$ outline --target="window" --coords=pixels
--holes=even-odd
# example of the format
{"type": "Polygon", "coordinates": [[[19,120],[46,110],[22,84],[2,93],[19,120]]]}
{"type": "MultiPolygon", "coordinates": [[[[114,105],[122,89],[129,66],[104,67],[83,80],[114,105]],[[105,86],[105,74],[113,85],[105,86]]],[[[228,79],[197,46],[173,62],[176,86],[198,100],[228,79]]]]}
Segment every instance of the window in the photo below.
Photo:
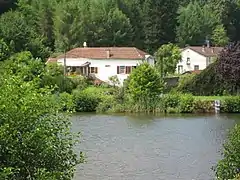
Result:
{"type": "Polygon", "coordinates": [[[190,58],[188,56],[186,64],[189,65],[190,65],[190,58]]]}
{"type": "Polygon", "coordinates": [[[194,70],[199,70],[199,65],[194,65],[194,70]]]}
{"type": "Polygon", "coordinates": [[[178,65],[178,72],[179,74],[183,73],[183,66],[182,65],[178,65]]]}
{"type": "Polygon", "coordinates": [[[96,67],[90,67],[90,73],[95,74],[99,73],[98,72],[98,68],[96,67]]]}
{"type": "Polygon", "coordinates": [[[136,66],[117,66],[117,74],[130,74],[135,67],[136,69],[136,66]]]}
{"type": "Polygon", "coordinates": [[[110,65],[105,65],[105,67],[110,67],[110,65]]]}

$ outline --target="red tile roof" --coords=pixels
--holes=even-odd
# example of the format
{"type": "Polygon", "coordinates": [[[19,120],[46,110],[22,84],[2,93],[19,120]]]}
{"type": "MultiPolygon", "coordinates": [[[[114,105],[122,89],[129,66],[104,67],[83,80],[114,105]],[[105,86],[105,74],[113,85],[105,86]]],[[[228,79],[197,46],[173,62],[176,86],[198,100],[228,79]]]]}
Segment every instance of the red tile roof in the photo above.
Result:
{"type": "Polygon", "coordinates": [[[187,74],[199,74],[203,71],[201,70],[192,70],[190,71],[186,71],[183,73],[182,74],[182,75],[187,74]]]}
{"type": "Polygon", "coordinates": [[[45,63],[52,63],[57,62],[57,58],[48,58],[47,62],[45,63]]]}
{"type": "MultiPolygon", "coordinates": [[[[69,58],[80,58],[99,59],[145,59],[145,55],[147,55],[147,53],[140,50],[134,47],[87,47],[83,48],[76,48],[71,50],[66,53],[66,57],[69,58]]],[[[59,59],[64,57],[64,56],[64,54],[56,58],[59,59]]]]}
{"type": "Polygon", "coordinates": [[[222,47],[210,47],[194,46],[189,46],[184,49],[188,49],[188,48],[204,56],[209,57],[217,56],[224,48],[222,47]]]}

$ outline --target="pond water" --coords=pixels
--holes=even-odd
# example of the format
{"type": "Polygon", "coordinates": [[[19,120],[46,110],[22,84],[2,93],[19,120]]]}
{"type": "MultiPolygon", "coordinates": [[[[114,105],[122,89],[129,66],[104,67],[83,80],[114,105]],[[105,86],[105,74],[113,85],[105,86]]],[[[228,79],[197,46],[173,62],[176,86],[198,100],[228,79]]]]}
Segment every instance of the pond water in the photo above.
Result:
{"type": "Polygon", "coordinates": [[[222,144],[226,138],[227,133],[236,123],[240,123],[240,115],[172,115],[170,116],[134,114],[136,115],[107,115],[85,114],[78,114],[73,117],[73,130],[82,132],[81,143],[77,148],[80,151],[84,151],[87,156],[87,162],[78,166],[75,175],[74,180],[193,180],[211,180],[215,177],[211,169],[221,157],[222,144]]]}

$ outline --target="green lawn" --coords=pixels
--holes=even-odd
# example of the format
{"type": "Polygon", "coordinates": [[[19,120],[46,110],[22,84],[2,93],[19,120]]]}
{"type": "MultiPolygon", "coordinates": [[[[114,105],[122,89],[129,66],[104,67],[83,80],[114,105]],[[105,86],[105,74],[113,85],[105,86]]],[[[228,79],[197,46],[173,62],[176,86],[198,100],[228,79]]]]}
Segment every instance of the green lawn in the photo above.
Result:
{"type": "Polygon", "coordinates": [[[195,99],[200,100],[214,100],[212,101],[217,100],[222,100],[227,97],[229,96],[195,96],[194,95],[195,99]]]}

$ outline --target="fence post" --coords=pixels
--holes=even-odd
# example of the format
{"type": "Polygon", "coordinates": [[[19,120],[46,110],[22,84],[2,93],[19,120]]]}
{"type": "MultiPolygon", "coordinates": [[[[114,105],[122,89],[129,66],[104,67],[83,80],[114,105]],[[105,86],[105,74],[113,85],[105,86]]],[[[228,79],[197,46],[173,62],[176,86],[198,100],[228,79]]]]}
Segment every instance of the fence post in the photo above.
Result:
{"type": "Polygon", "coordinates": [[[220,111],[221,105],[220,100],[215,100],[214,103],[215,113],[219,113],[220,111]]]}

